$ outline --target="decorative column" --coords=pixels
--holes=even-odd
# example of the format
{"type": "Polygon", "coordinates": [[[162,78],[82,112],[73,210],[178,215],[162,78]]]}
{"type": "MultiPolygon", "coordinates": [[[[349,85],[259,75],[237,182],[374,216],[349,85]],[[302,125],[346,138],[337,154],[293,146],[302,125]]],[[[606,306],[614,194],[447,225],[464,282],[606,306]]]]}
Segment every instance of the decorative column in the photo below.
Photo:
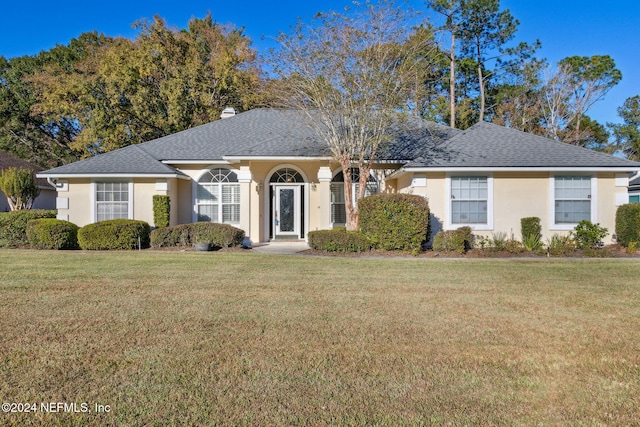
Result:
{"type": "Polygon", "coordinates": [[[330,185],[333,175],[329,166],[320,166],[318,173],[317,198],[318,202],[317,204],[319,212],[318,218],[317,229],[331,229],[331,202],[330,185]]]}
{"type": "Polygon", "coordinates": [[[251,202],[251,187],[252,175],[248,165],[244,166],[241,166],[237,174],[238,181],[240,185],[240,228],[245,231],[245,235],[251,238],[251,215],[259,215],[259,212],[253,212],[251,202]]]}

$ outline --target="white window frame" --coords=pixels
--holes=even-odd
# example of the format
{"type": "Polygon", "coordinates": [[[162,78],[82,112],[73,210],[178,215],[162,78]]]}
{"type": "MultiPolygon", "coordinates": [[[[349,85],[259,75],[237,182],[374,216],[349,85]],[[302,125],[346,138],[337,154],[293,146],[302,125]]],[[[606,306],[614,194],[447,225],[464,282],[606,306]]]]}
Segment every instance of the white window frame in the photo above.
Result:
{"type": "Polygon", "coordinates": [[[598,198],[597,189],[597,177],[588,174],[573,173],[569,172],[567,173],[558,173],[551,176],[549,180],[550,189],[549,192],[550,203],[549,201],[550,211],[550,216],[551,230],[558,230],[562,231],[573,230],[578,223],[563,223],[557,224],[555,218],[555,188],[556,178],[561,177],[573,177],[590,178],[590,221],[593,223],[597,223],[598,214],[597,209],[597,202],[598,198]]]}
{"type": "Polygon", "coordinates": [[[98,201],[97,193],[98,189],[98,184],[106,183],[110,183],[127,184],[128,197],[127,204],[127,219],[134,219],[134,185],[132,181],[126,181],[114,179],[100,179],[92,181],[91,186],[91,214],[92,222],[98,222],[98,210],[97,206],[99,202],[98,201]]]}
{"type": "Polygon", "coordinates": [[[447,207],[446,208],[446,229],[455,229],[460,227],[467,226],[474,230],[494,230],[494,187],[493,174],[487,173],[451,173],[446,175],[445,187],[447,207]],[[452,178],[457,178],[460,177],[487,177],[487,224],[469,223],[452,223],[452,201],[452,178]]]}
{"type": "Polygon", "coordinates": [[[205,170],[194,183],[193,188],[193,222],[205,222],[203,221],[199,221],[199,206],[204,205],[217,206],[218,223],[223,223],[238,226],[241,221],[242,211],[241,200],[242,202],[240,180],[240,172],[234,169],[224,166],[214,166],[205,170]],[[236,182],[206,182],[206,184],[213,184],[218,186],[218,191],[219,203],[198,203],[198,188],[201,184],[200,180],[207,174],[216,169],[224,169],[236,175],[236,182]],[[222,197],[223,193],[222,187],[225,185],[230,185],[237,186],[237,193],[238,203],[223,203],[222,197]],[[223,210],[224,205],[238,205],[238,221],[224,221],[223,210]]]}

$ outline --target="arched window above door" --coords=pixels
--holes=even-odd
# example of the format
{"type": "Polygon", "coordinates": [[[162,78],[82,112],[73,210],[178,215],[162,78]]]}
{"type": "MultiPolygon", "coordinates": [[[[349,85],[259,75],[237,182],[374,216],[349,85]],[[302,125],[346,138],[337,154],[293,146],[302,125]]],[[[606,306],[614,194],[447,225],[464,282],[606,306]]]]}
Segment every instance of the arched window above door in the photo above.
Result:
{"type": "Polygon", "coordinates": [[[277,171],[271,176],[270,183],[304,183],[304,178],[299,172],[294,169],[290,168],[282,168],[277,171]]]}

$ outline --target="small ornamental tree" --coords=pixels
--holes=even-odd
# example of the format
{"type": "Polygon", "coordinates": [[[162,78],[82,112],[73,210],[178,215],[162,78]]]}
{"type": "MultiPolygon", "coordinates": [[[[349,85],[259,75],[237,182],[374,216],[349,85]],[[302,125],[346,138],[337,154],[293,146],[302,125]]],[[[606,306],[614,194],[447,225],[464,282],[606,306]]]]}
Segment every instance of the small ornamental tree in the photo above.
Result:
{"type": "Polygon", "coordinates": [[[40,193],[34,173],[30,170],[21,168],[12,167],[7,169],[0,174],[0,189],[7,198],[11,210],[22,210],[31,208],[35,199],[40,193]]]}

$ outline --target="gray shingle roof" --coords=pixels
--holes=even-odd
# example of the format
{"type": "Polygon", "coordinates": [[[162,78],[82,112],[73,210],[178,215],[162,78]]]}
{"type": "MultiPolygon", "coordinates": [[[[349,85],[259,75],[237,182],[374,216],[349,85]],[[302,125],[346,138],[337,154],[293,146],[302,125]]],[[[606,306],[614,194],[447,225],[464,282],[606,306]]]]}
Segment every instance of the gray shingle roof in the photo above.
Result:
{"type": "Polygon", "coordinates": [[[138,145],[132,145],[127,147],[113,151],[56,168],[44,172],[40,175],[81,175],[92,174],[99,175],[103,174],[126,175],[132,174],[155,175],[184,175],[172,167],[163,163],[149,154],[138,145]]]}
{"type": "Polygon", "coordinates": [[[557,141],[485,122],[481,122],[452,137],[443,144],[433,146],[405,167],[465,167],[472,168],[485,167],[508,168],[512,167],[551,168],[560,167],[639,168],[640,164],[588,149],[574,146],[557,141]]]}
{"type": "MultiPolygon", "coordinates": [[[[43,172],[44,176],[116,174],[155,175],[181,175],[180,171],[162,162],[199,161],[219,161],[227,157],[330,157],[327,146],[306,123],[301,112],[291,110],[255,109],[224,120],[220,120],[150,141],[111,152],[43,172]]],[[[487,123],[479,123],[464,131],[406,116],[391,131],[391,142],[386,151],[380,154],[379,159],[407,163],[404,168],[461,167],[621,167],[640,168],[640,164],[495,125],[487,123]]]]}

